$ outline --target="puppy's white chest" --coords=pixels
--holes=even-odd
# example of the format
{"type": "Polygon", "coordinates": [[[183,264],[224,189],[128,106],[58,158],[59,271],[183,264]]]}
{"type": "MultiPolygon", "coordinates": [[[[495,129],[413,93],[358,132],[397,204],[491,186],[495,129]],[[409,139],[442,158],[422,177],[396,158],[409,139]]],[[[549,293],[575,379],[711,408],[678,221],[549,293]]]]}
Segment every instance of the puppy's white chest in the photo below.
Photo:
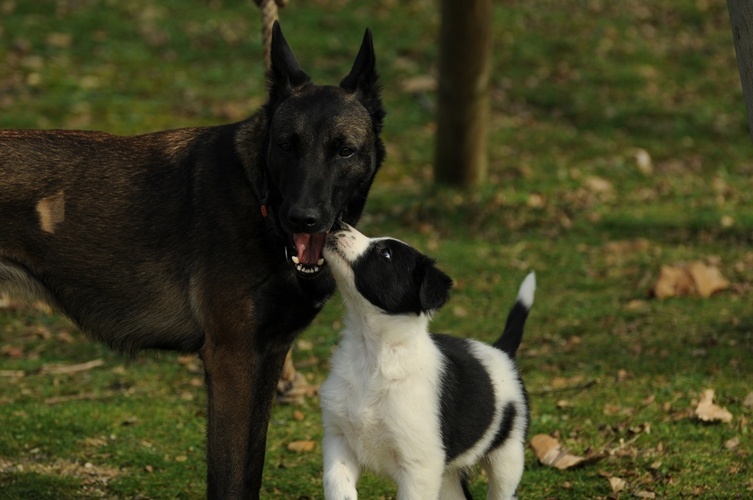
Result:
{"type": "Polygon", "coordinates": [[[347,375],[342,373],[332,374],[322,386],[321,393],[325,417],[325,422],[329,427],[338,429],[338,434],[342,435],[359,462],[380,472],[383,467],[379,465],[394,459],[394,434],[391,429],[388,414],[392,405],[389,392],[363,377],[363,373],[359,374],[352,372],[347,375]]]}
{"type": "Polygon", "coordinates": [[[394,460],[395,448],[394,435],[384,415],[370,406],[365,406],[353,413],[350,422],[352,433],[347,434],[350,445],[361,463],[369,464],[376,469],[381,470],[381,465],[390,459],[394,460]]]}
{"type": "Polygon", "coordinates": [[[439,367],[437,358],[431,355],[411,355],[409,364],[403,351],[389,349],[380,356],[379,362],[366,369],[348,355],[351,347],[347,343],[333,360],[332,373],[321,389],[325,421],[333,428],[337,428],[360,463],[379,473],[392,475],[394,467],[399,467],[406,446],[411,447],[411,441],[416,439],[426,441],[425,433],[439,437],[439,424],[435,414],[439,367]]]}

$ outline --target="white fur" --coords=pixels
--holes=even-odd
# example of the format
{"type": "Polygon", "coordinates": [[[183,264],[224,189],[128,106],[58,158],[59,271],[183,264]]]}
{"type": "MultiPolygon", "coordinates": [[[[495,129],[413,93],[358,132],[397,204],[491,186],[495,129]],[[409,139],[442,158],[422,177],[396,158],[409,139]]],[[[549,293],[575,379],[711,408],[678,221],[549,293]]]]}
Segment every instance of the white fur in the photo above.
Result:
{"type": "MultiPolygon", "coordinates": [[[[345,324],[339,347],[333,354],[331,373],[320,389],[325,436],[323,440],[325,497],[329,500],[356,500],[356,486],[362,467],[394,479],[398,487],[398,499],[447,499],[464,498],[459,481],[460,474],[481,460],[490,478],[489,499],[507,499],[513,497],[522,473],[526,407],[524,392],[512,360],[503,352],[483,343],[471,340],[471,352],[485,367],[493,383],[496,410],[492,423],[482,438],[470,449],[446,465],[441,433],[440,410],[441,379],[445,360],[428,333],[429,315],[386,315],[356,292],[349,263],[358,257],[372,241],[354,230],[338,236],[337,248],[325,247],[325,257],[332,268],[346,302],[345,324]],[[503,445],[483,456],[497,433],[505,406],[512,401],[518,412],[512,432],[503,445]]],[[[532,304],[535,279],[531,273],[524,282],[519,295],[532,304]]]]}
{"type": "Polygon", "coordinates": [[[536,287],[536,283],[535,272],[530,272],[526,277],[520,287],[517,298],[528,310],[532,307],[534,300],[534,295],[536,287]]]}
{"type": "Polygon", "coordinates": [[[441,357],[429,337],[415,335],[415,328],[425,328],[429,320],[423,314],[405,323],[405,316],[385,317],[382,313],[362,315],[349,310],[341,342],[332,359],[332,372],[320,389],[325,435],[323,446],[325,496],[329,499],[355,498],[355,486],[361,466],[391,477],[399,483],[400,498],[437,498],[443,470],[443,453],[427,454],[427,450],[442,450],[437,396],[441,366],[441,357]]]}

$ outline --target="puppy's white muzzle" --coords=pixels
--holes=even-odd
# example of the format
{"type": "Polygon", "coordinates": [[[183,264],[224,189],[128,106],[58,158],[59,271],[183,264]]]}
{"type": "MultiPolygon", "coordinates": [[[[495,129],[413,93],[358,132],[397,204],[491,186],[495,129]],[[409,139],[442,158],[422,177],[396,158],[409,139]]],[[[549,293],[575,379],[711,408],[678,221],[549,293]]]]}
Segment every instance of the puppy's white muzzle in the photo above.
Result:
{"type": "Polygon", "coordinates": [[[344,264],[348,267],[364,253],[372,240],[344,222],[339,222],[337,226],[328,234],[326,243],[323,251],[326,260],[333,266],[338,266],[344,264]]]}

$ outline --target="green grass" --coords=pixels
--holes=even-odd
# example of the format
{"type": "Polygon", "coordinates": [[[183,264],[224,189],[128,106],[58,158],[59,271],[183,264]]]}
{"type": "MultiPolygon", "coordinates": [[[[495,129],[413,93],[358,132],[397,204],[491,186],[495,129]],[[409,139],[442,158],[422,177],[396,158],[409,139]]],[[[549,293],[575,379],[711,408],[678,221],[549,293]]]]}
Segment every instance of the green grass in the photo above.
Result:
{"type": "MultiPolygon", "coordinates": [[[[651,491],[658,497],[746,498],[753,495],[751,408],[742,404],[753,387],[753,286],[753,155],[725,3],[688,0],[650,2],[562,1],[496,2],[489,183],[469,194],[432,186],[434,93],[406,94],[401,85],[413,77],[436,73],[439,15],[434,1],[347,1],[293,0],[281,14],[286,36],[305,69],[319,82],[336,83],[348,72],[365,27],[372,27],[388,113],[384,133],[389,155],[371,194],[361,228],[370,235],[391,234],[435,256],[457,283],[451,302],[435,317],[434,330],[491,340],[496,337],[520,281],[529,269],[537,270],[539,289],[518,360],[532,399],[532,434],[553,434],[576,455],[591,449],[610,452],[602,461],[564,472],[540,465],[528,449],[521,498],[615,498],[607,477],[616,476],[628,481],[622,496],[651,491]],[[658,301],[647,294],[664,264],[713,259],[732,287],[707,299],[686,297],[658,301]],[[735,415],[731,424],[702,424],[692,414],[704,388],[716,389],[716,401],[735,415]],[[652,169],[642,172],[635,159],[639,148],[650,153],[652,169]],[[731,438],[739,439],[738,447],[724,447],[731,438]]],[[[127,134],[242,119],[264,102],[259,14],[252,1],[72,2],[42,0],[0,4],[0,127],[84,128],[127,134]]],[[[3,498],[202,498],[204,489],[204,395],[199,361],[149,353],[127,360],[84,338],[64,319],[32,308],[0,307],[0,370],[22,370],[26,376],[0,378],[0,488],[3,498]],[[44,365],[104,360],[104,366],[76,374],[45,374],[44,365]]],[[[271,423],[263,494],[264,498],[321,498],[321,449],[297,454],[285,448],[290,441],[322,439],[317,398],[298,406],[275,406],[271,423]]],[[[299,341],[295,354],[299,368],[314,384],[324,380],[343,311],[336,297],[299,341]]],[[[391,498],[393,484],[368,474],[360,482],[362,498],[391,498]]],[[[471,488],[480,499],[485,492],[485,478],[475,474],[471,488]]]]}

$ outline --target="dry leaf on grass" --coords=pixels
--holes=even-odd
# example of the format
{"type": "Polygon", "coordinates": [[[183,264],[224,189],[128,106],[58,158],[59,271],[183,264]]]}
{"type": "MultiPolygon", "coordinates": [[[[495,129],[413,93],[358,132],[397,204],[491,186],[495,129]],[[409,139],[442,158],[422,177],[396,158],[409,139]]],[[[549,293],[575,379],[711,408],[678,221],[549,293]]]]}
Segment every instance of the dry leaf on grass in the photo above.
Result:
{"type": "Polygon", "coordinates": [[[401,82],[402,91],[409,93],[415,93],[434,92],[437,88],[437,78],[431,75],[420,75],[415,77],[406,79],[401,82]]]}
{"type": "Polygon", "coordinates": [[[614,189],[613,184],[609,181],[603,178],[596,176],[590,176],[585,179],[584,185],[591,191],[597,193],[611,193],[614,189]]]}
{"type": "Polygon", "coordinates": [[[707,298],[717,291],[723,290],[729,287],[729,281],[722,275],[720,270],[716,267],[707,265],[701,262],[695,262],[690,265],[690,273],[696,286],[698,293],[701,297],[707,298]]]}
{"type": "Polygon", "coordinates": [[[653,162],[649,153],[645,149],[637,148],[633,151],[633,155],[635,159],[638,170],[643,174],[648,176],[653,174],[654,170],[653,166],[653,162]]]}
{"type": "Polygon", "coordinates": [[[706,389],[703,392],[699,403],[695,410],[696,417],[705,422],[714,422],[719,421],[727,423],[732,422],[733,416],[728,410],[713,403],[714,393],[714,389],[706,389]]]}
{"type": "Polygon", "coordinates": [[[676,296],[696,295],[707,298],[714,293],[728,288],[730,284],[717,267],[697,261],[689,264],[663,265],[658,279],[652,290],[654,296],[660,299],[676,296]]]}
{"type": "Polygon", "coordinates": [[[732,451],[736,450],[739,446],[740,445],[740,441],[739,437],[735,437],[728,439],[724,444],[725,449],[732,451]]]}
{"type": "Polygon", "coordinates": [[[753,407],[753,392],[749,392],[751,393],[748,393],[743,403],[744,406],[749,408],[753,407]]]}
{"type": "Polygon", "coordinates": [[[627,485],[625,480],[618,477],[610,477],[609,482],[613,493],[617,493],[624,490],[627,485]]]}
{"type": "Polygon", "coordinates": [[[596,462],[600,460],[605,456],[601,453],[590,453],[583,457],[570,454],[559,442],[557,439],[546,434],[539,434],[530,439],[530,444],[540,463],[562,470],[569,469],[578,466],[596,462]]]}
{"type": "Polygon", "coordinates": [[[42,367],[39,373],[42,374],[72,374],[91,370],[95,368],[103,366],[106,363],[101,359],[96,359],[91,361],[83,363],[70,365],[47,364],[42,367]]]}
{"type": "Polygon", "coordinates": [[[305,452],[310,452],[314,450],[316,442],[311,440],[302,440],[300,441],[293,441],[287,444],[287,450],[300,453],[305,452]]]}

